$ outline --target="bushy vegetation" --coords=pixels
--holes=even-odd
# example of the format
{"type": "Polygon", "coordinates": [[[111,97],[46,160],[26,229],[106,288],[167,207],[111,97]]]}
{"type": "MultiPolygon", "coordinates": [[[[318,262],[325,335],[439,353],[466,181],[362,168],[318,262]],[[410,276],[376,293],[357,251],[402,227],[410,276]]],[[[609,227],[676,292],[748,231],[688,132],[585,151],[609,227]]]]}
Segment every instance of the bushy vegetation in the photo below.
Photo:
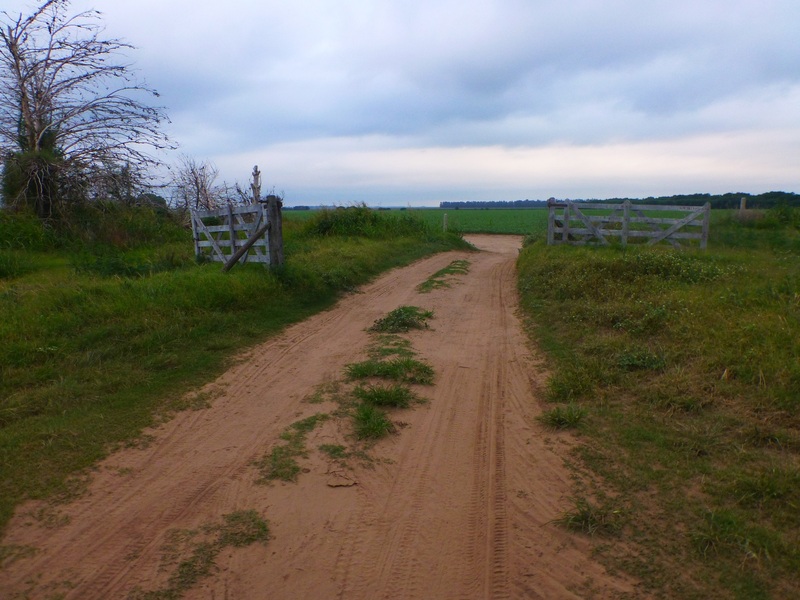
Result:
{"type": "Polygon", "coordinates": [[[405,212],[383,212],[374,210],[362,204],[350,207],[339,207],[332,209],[323,209],[315,212],[309,220],[305,221],[304,226],[305,233],[317,236],[357,236],[378,239],[384,239],[388,237],[417,236],[428,237],[429,229],[423,221],[405,212]]]}
{"type": "MultiPolygon", "coordinates": [[[[534,334],[550,357],[548,400],[591,412],[591,419],[581,425],[578,469],[582,490],[616,499],[609,504],[625,519],[617,524],[625,544],[599,547],[600,555],[615,567],[629,571],[659,596],[690,598],[742,598],[795,597],[800,591],[800,517],[795,499],[800,479],[800,233],[792,211],[781,208],[742,221],[735,213],[714,216],[709,250],[678,252],[663,248],[606,248],[546,247],[540,240],[524,249],[518,263],[522,302],[534,334]]],[[[580,507],[565,516],[570,525],[587,531],[593,505],[582,498],[580,507]]],[[[565,409],[560,407],[557,422],[562,422],[565,409]]]]}
{"type": "Polygon", "coordinates": [[[285,224],[286,267],[272,271],[260,265],[242,265],[223,275],[219,263],[195,263],[190,233],[173,214],[152,208],[131,208],[118,204],[91,206],[64,227],[52,231],[25,214],[0,211],[0,385],[0,526],[4,525],[16,504],[24,498],[45,498],[74,492],[78,481],[68,477],[95,462],[117,444],[128,443],[159,414],[183,407],[184,392],[213,378],[225,368],[232,354],[333,303],[339,294],[365,282],[382,271],[437,251],[466,246],[457,236],[438,234],[419,224],[398,230],[381,222],[382,213],[361,232],[352,225],[351,211],[362,215],[364,208],[335,210],[334,215],[351,225],[331,229],[348,233],[320,235],[298,223],[285,224]],[[375,237],[381,227],[386,237],[375,237]]]}

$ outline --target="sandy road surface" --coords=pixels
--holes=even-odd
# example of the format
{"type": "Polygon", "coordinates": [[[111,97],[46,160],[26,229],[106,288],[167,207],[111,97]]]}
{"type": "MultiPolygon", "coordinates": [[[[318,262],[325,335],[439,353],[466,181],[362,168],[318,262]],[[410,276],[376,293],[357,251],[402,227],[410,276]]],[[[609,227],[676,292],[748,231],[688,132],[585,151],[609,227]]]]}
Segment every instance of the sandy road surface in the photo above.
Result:
{"type": "Polygon", "coordinates": [[[185,598],[246,599],[361,599],[393,598],[462,599],[615,597],[633,588],[608,576],[589,556],[585,542],[548,522],[567,506],[569,476],[561,464],[567,445],[533,420],[540,409],[536,396],[538,373],[517,318],[514,265],[520,238],[474,235],[480,253],[450,252],[389,273],[333,307],[256,348],[210,388],[217,396],[210,408],[184,412],[153,432],[153,442],[144,449],[120,451],[104,461],[95,474],[88,493],[43,523],[31,516],[35,507],[22,507],[2,543],[36,548],[34,555],[14,561],[0,573],[1,597],[127,598],[132,589],[154,590],[163,587],[170,573],[164,566],[164,547],[169,531],[195,529],[235,510],[255,509],[270,522],[271,541],[220,553],[214,573],[185,594],[185,598]],[[287,426],[301,418],[335,409],[332,403],[312,404],[306,400],[322,384],[342,379],[345,364],[363,359],[371,337],[364,330],[376,319],[404,303],[435,310],[432,329],[407,335],[418,354],[436,368],[436,385],[419,389],[430,402],[394,415],[402,424],[398,433],[374,446],[372,464],[355,463],[344,475],[358,485],[330,487],[339,468],[315,450],[321,443],[343,443],[348,424],[333,419],[313,432],[306,445],[312,450],[297,484],[259,485],[253,462],[270,449],[287,426]],[[450,287],[419,295],[414,287],[457,258],[470,260],[470,270],[450,287]]]}

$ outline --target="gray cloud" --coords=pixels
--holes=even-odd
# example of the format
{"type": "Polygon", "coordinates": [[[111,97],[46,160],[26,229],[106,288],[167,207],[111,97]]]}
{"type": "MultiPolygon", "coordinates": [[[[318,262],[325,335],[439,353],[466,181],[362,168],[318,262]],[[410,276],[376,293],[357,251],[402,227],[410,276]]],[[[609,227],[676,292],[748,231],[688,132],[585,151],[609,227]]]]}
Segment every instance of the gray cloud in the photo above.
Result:
{"type": "MultiPolygon", "coordinates": [[[[382,139],[386,148],[449,148],[573,146],[577,148],[685,140],[689,145],[700,136],[783,130],[800,131],[800,36],[796,35],[800,6],[795,0],[668,1],[596,0],[459,0],[375,2],[368,0],[299,0],[295,2],[232,0],[228,2],[143,0],[102,6],[109,33],[140,47],[134,58],[149,82],[160,90],[173,118],[172,132],[188,153],[226,163],[231,155],[272,156],[270,149],[296,143],[318,148],[323,140],[351,139],[353,152],[365,138],[382,139]]],[[[783,179],[775,185],[798,185],[797,179],[783,179]]],[[[464,193],[455,183],[452,194],[464,193]]],[[[82,0],[75,7],[93,5],[82,0]]]]}

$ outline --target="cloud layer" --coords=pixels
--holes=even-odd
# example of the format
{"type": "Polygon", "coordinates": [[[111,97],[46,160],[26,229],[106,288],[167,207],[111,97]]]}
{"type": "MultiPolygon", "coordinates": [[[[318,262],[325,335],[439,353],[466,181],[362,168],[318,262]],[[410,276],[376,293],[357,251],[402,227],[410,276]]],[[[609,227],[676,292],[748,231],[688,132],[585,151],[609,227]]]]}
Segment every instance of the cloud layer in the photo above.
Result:
{"type": "MultiPolygon", "coordinates": [[[[160,91],[173,120],[172,133],[186,154],[216,162],[227,180],[245,179],[256,162],[276,189],[285,191],[289,203],[368,201],[378,204],[434,203],[448,199],[507,199],[549,197],[595,197],[729,191],[800,190],[800,35],[800,4],[795,0],[729,1],[539,0],[405,0],[273,1],[139,0],[101,6],[109,35],[122,37],[140,48],[133,58],[147,81],[160,91]]],[[[26,3],[11,2],[13,12],[26,3]]],[[[81,0],[75,8],[93,6],[81,0]]]]}

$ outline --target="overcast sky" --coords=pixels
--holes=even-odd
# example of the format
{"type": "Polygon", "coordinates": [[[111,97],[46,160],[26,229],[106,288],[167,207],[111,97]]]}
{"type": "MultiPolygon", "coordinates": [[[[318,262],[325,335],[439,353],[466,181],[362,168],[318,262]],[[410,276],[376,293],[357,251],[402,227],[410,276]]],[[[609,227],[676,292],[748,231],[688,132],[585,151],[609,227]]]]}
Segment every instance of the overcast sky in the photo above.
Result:
{"type": "MultiPolygon", "coordinates": [[[[636,197],[685,193],[764,192],[774,190],[800,192],[800,0],[364,0],[75,0],[72,7],[101,9],[109,37],[119,37],[139,48],[130,57],[148,84],[157,89],[172,121],[169,130],[181,153],[216,164],[224,180],[246,182],[255,163],[263,170],[265,189],[284,193],[287,204],[437,205],[441,200],[512,200],[516,199],[636,197]]],[[[9,12],[25,11],[30,1],[1,0],[9,12]]]]}

